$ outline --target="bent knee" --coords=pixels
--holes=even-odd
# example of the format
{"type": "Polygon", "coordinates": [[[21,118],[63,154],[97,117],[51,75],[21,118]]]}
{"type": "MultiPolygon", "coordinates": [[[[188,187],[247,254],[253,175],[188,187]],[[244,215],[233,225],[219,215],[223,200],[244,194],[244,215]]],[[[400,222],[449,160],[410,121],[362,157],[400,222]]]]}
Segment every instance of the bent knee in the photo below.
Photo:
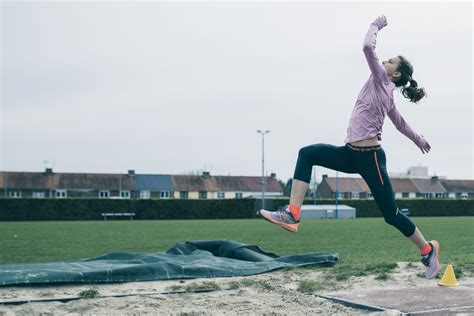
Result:
{"type": "Polygon", "coordinates": [[[310,151],[310,146],[305,146],[307,147],[303,147],[299,149],[298,154],[299,157],[304,157],[308,156],[308,155],[310,151]]]}
{"type": "Polygon", "coordinates": [[[322,149],[323,144],[313,144],[315,145],[311,145],[300,148],[298,152],[298,156],[303,158],[313,155],[322,149]]]}
{"type": "Polygon", "coordinates": [[[397,215],[393,214],[395,215],[386,215],[385,214],[384,219],[386,223],[391,225],[396,226],[396,225],[399,220],[397,219],[397,215]]]}
{"type": "Polygon", "coordinates": [[[394,217],[389,216],[391,217],[389,217],[385,216],[384,219],[387,224],[394,225],[395,221],[394,217]]]}

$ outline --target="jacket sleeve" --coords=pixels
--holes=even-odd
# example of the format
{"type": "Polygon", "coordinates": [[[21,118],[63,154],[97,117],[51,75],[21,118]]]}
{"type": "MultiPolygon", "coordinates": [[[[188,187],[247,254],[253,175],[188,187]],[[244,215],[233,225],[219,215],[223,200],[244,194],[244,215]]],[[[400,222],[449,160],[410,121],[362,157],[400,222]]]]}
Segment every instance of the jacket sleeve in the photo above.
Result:
{"type": "Polygon", "coordinates": [[[363,51],[369,66],[371,72],[376,79],[382,81],[387,81],[388,79],[385,69],[379,62],[379,60],[375,52],[376,43],[377,35],[378,31],[384,27],[384,23],[381,17],[378,17],[375,21],[370,24],[368,31],[364,39],[363,46],[363,51]]]}
{"type": "Polygon", "coordinates": [[[390,112],[386,113],[397,129],[399,131],[414,142],[420,149],[426,144],[426,141],[423,136],[415,132],[408,124],[401,115],[395,106],[393,106],[390,112]]]}

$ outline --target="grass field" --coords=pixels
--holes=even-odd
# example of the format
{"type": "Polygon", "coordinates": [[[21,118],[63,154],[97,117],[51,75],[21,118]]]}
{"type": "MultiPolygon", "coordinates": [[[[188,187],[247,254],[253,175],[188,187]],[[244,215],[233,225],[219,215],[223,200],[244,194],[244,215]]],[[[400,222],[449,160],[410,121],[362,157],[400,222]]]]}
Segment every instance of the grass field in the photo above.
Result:
{"type": "MultiPolygon", "coordinates": [[[[153,252],[164,251],[176,243],[191,240],[230,239],[245,243],[258,245],[264,250],[283,255],[312,252],[339,252],[342,261],[335,266],[339,272],[352,274],[359,270],[369,267],[376,271],[381,267],[394,267],[393,263],[401,261],[419,262],[419,255],[412,243],[393,227],[386,224],[382,218],[361,218],[354,220],[321,220],[307,219],[302,222],[298,233],[293,234],[260,219],[236,220],[191,220],[169,221],[126,221],[122,220],[96,221],[38,222],[0,222],[0,264],[42,262],[87,258],[110,252],[153,252]]],[[[472,246],[474,239],[474,217],[419,217],[413,219],[427,239],[436,239],[440,241],[441,249],[440,261],[445,264],[452,263],[459,272],[474,272],[474,254],[472,246]]]]}

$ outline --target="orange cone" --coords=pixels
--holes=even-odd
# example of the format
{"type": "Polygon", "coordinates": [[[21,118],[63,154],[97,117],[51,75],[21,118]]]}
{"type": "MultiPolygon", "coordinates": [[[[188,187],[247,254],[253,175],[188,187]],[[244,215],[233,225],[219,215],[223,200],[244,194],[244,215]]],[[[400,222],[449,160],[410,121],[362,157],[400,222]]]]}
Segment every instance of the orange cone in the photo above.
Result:
{"type": "Polygon", "coordinates": [[[449,264],[446,269],[442,278],[438,284],[444,286],[455,286],[459,285],[459,284],[456,279],[456,278],[452,265],[449,264]]]}

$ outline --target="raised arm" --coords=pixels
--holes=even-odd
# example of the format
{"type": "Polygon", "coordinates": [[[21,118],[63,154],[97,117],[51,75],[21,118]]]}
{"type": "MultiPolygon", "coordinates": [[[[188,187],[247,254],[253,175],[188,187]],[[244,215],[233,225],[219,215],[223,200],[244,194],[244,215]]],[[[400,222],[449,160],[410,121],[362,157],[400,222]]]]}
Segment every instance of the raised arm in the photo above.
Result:
{"type": "Polygon", "coordinates": [[[393,106],[390,112],[387,113],[388,116],[393,123],[397,129],[399,131],[414,142],[421,150],[424,153],[430,151],[430,146],[423,136],[415,132],[408,124],[401,115],[395,106],[393,106]]]}
{"type": "Polygon", "coordinates": [[[367,60],[371,72],[375,78],[381,81],[383,80],[385,81],[389,79],[386,75],[385,69],[379,62],[379,60],[375,52],[376,43],[377,35],[378,31],[382,29],[386,24],[386,20],[384,16],[379,17],[370,24],[369,29],[364,39],[363,47],[363,51],[367,60]]]}

